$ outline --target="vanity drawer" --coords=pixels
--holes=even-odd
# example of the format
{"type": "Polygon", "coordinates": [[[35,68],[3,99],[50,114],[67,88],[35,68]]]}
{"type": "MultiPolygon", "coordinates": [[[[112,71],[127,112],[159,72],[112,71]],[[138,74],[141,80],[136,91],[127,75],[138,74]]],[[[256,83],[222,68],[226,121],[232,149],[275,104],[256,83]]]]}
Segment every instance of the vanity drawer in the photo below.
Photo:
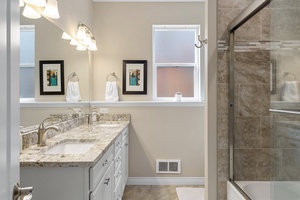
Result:
{"type": "Polygon", "coordinates": [[[104,174],[110,165],[112,164],[114,156],[114,146],[112,145],[104,155],[98,162],[95,166],[90,169],[90,190],[93,190],[104,174]]]}
{"type": "Polygon", "coordinates": [[[120,151],[122,147],[122,135],[119,135],[114,144],[115,146],[115,154],[118,154],[119,150],[120,151]]]}
{"type": "Polygon", "coordinates": [[[115,164],[115,169],[117,169],[120,164],[121,166],[122,158],[122,153],[120,150],[116,156],[115,154],[115,160],[114,158],[115,164]]]}

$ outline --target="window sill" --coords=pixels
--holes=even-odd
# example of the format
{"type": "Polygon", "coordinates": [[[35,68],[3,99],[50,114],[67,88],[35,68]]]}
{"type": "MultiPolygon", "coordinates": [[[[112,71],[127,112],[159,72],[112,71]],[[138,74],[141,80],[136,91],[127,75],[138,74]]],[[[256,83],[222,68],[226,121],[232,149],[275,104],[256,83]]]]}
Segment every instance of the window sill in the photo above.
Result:
{"type": "Polygon", "coordinates": [[[96,101],[92,101],[90,102],[91,106],[129,106],[135,107],[133,106],[143,106],[141,107],[151,106],[155,107],[156,106],[166,106],[164,107],[172,106],[176,106],[178,107],[183,106],[181,107],[196,106],[203,107],[205,106],[205,102],[187,102],[183,101],[179,102],[171,101],[124,101],[114,102],[96,101]]]}
{"type": "Polygon", "coordinates": [[[156,107],[160,106],[165,107],[173,107],[171,106],[178,107],[193,107],[191,106],[198,107],[203,107],[205,106],[205,102],[187,102],[181,101],[183,102],[161,101],[123,101],[115,102],[95,101],[84,101],[82,102],[75,103],[65,102],[20,102],[20,107],[70,107],[91,106],[97,106],[97,107],[101,106],[122,107],[126,106],[127,107],[134,107],[138,106],[145,107],[149,106],[150,107],[156,107]]]}

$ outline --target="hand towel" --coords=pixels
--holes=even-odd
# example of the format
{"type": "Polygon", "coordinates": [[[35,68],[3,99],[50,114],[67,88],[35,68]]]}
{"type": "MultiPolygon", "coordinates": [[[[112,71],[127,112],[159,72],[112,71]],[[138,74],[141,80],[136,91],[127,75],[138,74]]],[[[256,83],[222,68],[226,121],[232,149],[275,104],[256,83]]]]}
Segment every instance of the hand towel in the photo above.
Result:
{"type": "Polygon", "coordinates": [[[76,102],[81,101],[81,96],[79,86],[79,82],[77,81],[75,82],[68,82],[67,88],[66,101],[69,102],[76,102]]]}
{"type": "Polygon", "coordinates": [[[282,100],[285,101],[299,101],[299,95],[298,86],[298,82],[296,81],[285,81],[284,86],[283,84],[282,95],[282,100]]]}
{"type": "Polygon", "coordinates": [[[108,81],[106,83],[105,99],[105,101],[112,102],[117,102],[119,98],[118,94],[118,90],[117,83],[116,81],[112,82],[108,81]]]}

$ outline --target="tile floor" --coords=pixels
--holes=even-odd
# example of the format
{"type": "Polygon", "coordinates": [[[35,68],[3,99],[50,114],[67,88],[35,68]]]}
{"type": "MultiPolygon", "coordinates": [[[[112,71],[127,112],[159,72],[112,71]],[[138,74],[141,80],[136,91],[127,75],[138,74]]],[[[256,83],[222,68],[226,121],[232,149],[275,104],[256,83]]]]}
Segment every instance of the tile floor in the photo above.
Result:
{"type": "Polygon", "coordinates": [[[176,187],[204,187],[202,186],[172,186],[156,186],[152,185],[134,186],[129,185],[131,186],[126,186],[125,189],[122,200],[178,200],[176,191],[176,187]]]}

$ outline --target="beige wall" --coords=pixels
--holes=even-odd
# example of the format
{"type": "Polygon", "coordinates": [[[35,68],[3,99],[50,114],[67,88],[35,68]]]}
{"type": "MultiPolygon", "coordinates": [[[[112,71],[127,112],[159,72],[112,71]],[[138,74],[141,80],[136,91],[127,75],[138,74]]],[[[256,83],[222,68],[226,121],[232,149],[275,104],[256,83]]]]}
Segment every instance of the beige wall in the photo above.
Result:
{"type": "Polygon", "coordinates": [[[204,107],[145,107],[135,106],[133,107],[109,107],[109,112],[116,113],[131,113],[131,122],[129,136],[130,136],[129,159],[129,177],[161,177],[165,176],[182,177],[204,177],[204,114],[204,107]],[[180,175],[160,174],[155,174],[155,159],[182,159],[182,172],[180,175]]]}
{"type": "Polygon", "coordinates": [[[204,3],[95,3],[94,9],[93,28],[99,50],[93,54],[94,58],[94,100],[104,100],[104,96],[106,76],[110,73],[115,72],[120,79],[119,85],[120,93],[121,94],[122,68],[122,60],[148,60],[148,94],[146,95],[120,95],[121,101],[139,101],[152,100],[152,25],[185,24],[200,24],[202,29],[202,33],[204,33],[204,3]]]}

